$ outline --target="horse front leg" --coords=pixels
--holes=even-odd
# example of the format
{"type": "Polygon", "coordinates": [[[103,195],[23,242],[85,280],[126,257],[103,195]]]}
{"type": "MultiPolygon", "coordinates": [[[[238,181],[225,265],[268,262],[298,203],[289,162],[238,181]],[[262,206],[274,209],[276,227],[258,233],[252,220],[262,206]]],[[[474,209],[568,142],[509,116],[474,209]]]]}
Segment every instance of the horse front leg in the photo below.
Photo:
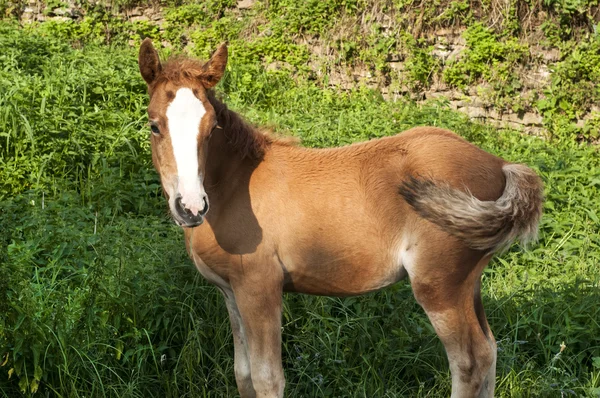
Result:
{"type": "Polygon", "coordinates": [[[256,394],[252,383],[251,374],[251,365],[248,350],[248,344],[238,307],[234,296],[233,291],[220,289],[224,296],[230,319],[234,345],[234,369],[237,387],[241,398],[255,398],[256,394]]]}
{"type": "Polygon", "coordinates": [[[246,347],[249,358],[251,381],[257,398],[279,398],[283,397],[285,382],[282,364],[281,351],[281,343],[282,285],[280,281],[269,281],[265,278],[259,281],[249,279],[232,287],[247,343],[246,347]]]}

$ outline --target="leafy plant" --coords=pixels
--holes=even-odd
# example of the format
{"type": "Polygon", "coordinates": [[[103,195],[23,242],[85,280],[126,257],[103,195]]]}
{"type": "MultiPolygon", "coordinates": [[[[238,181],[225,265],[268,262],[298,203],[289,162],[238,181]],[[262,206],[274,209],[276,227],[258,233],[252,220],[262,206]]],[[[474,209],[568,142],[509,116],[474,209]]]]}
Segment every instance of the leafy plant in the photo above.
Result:
{"type": "Polygon", "coordinates": [[[407,53],[405,66],[408,73],[410,85],[414,88],[428,88],[432,81],[434,75],[439,71],[440,63],[432,54],[433,47],[428,45],[425,40],[415,40],[409,35],[404,36],[407,53]]]}
{"type": "Polygon", "coordinates": [[[569,129],[571,133],[564,136],[574,135],[583,133],[585,138],[594,138],[599,136],[598,128],[591,122],[583,131],[570,123],[586,114],[591,110],[591,106],[600,102],[600,89],[597,84],[600,78],[600,36],[597,35],[589,40],[581,42],[566,55],[563,60],[554,65],[551,82],[551,86],[544,91],[545,98],[540,99],[537,103],[537,107],[547,120],[547,125],[554,134],[561,135],[562,130],[569,129]]]}
{"type": "MultiPolygon", "coordinates": [[[[137,52],[127,42],[148,34],[162,40],[165,33],[150,23],[134,24],[97,13],[77,24],[33,24],[23,28],[11,23],[0,23],[0,273],[0,389],[5,396],[94,396],[127,397],[236,396],[232,345],[226,310],[219,292],[204,282],[186,256],[180,230],[169,222],[158,179],[151,166],[146,122],[147,91],[136,64],[137,52]]],[[[363,87],[342,92],[305,77],[301,66],[312,58],[307,46],[293,40],[296,36],[322,34],[330,25],[322,10],[329,6],[338,15],[364,15],[364,2],[338,1],[320,5],[308,3],[295,10],[291,2],[275,3],[267,23],[252,35],[247,17],[236,17],[227,2],[202,3],[203,17],[190,22],[191,50],[205,57],[213,44],[229,38],[231,51],[227,71],[218,89],[229,106],[255,124],[272,126],[277,132],[301,137],[304,147],[324,148],[391,135],[415,126],[430,125],[451,129],[493,154],[534,167],[545,181],[546,197],[539,242],[526,251],[517,245],[493,261],[483,277],[484,303],[499,346],[497,388],[498,396],[596,395],[600,388],[599,298],[600,268],[599,224],[600,158],[596,147],[576,142],[570,134],[583,134],[570,118],[590,105],[596,91],[577,97],[596,78],[597,42],[585,41],[555,66],[555,92],[547,95],[549,115],[555,137],[549,141],[473,123],[440,102],[419,105],[404,99],[386,102],[378,91],[363,87]],[[285,21],[274,21],[288,11],[296,26],[285,31],[285,21]],[[317,21],[306,28],[296,24],[312,11],[317,21]],[[264,62],[289,63],[290,69],[265,69],[264,62]],[[572,108],[561,104],[573,97],[572,108]]],[[[424,397],[449,396],[450,386],[445,353],[424,313],[413,298],[407,281],[365,297],[337,298],[286,295],[283,316],[283,347],[288,396],[409,396],[424,397]]],[[[528,49],[480,25],[469,29],[467,57],[453,65],[455,83],[494,80],[511,84],[510,73],[528,53],[528,49]]],[[[425,88],[435,64],[427,42],[410,42],[402,36],[385,37],[377,28],[372,36],[352,41],[348,63],[364,52],[365,42],[375,47],[371,54],[378,59],[391,47],[407,45],[408,73],[425,88]]],[[[393,4],[411,9],[413,1],[397,1],[393,4]]]]}
{"type": "Polygon", "coordinates": [[[528,55],[528,49],[515,39],[509,39],[502,41],[488,28],[481,24],[477,23],[468,28],[464,33],[467,47],[462,57],[449,65],[444,72],[444,78],[448,84],[463,88],[481,79],[488,81],[499,78],[501,86],[506,83],[517,64],[523,63],[528,55]]]}

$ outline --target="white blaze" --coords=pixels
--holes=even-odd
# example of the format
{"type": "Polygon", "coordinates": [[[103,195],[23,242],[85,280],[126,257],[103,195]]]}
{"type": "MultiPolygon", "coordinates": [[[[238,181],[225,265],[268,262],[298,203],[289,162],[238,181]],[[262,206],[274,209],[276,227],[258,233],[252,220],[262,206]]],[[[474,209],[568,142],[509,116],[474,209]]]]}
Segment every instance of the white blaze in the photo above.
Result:
{"type": "Polygon", "coordinates": [[[180,88],[167,109],[166,113],[173,150],[178,172],[178,191],[182,198],[182,204],[196,215],[204,207],[203,200],[205,193],[199,173],[198,154],[198,138],[200,122],[206,111],[202,103],[189,88],[180,88]]]}

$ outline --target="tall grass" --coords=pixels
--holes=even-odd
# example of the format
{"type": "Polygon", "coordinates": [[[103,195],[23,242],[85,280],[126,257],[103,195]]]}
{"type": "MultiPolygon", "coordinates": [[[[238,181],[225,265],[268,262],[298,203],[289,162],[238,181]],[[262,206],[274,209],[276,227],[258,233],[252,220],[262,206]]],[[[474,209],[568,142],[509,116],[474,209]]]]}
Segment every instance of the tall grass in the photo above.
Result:
{"type": "MultiPolygon", "coordinates": [[[[237,395],[233,373],[233,351],[226,310],[218,292],[202,280],[186,256],[180,230],[169,221],[157,178],[151,168],[144,113],[147,99],[143,82],[138,75],[135,48],[91,46],[76,50],[57,39],[0,24],[0,276],[0,392],[5,396],[108,397],[220,397],[237,395]]],[[[595,396],[600,395],[600,274],[599,259],[600,159],[596,148],[567,142],[555,143],[475,124],[438,102],[421,107],[405,101],[385,102],[377,92],[359,88],[345,93],[318,87],[310,81],[295,81],[283,72],[268,72],[255,65],[239,63],[233,54],[226,76],[219,88],[227,103],[254,123],[274,126],[280,133],[298,135],[308,147],[328,147],[389,135],[417,125],[435,125],[452,129],[488,151],[516,162],[525,162],[538,170],[546,185],[546,201],[540,241],[527,252],[517,246],[493,261],[484,274],[484,302],[498,345],[498,397],[595,396]]],[[[425,315],[413,298],[407,281],[364,297],[338,298],[286,295],[283,320],[283,347],[288,397],[433,397],[449,395],[450,383],[445,353],[425,315]]]]}

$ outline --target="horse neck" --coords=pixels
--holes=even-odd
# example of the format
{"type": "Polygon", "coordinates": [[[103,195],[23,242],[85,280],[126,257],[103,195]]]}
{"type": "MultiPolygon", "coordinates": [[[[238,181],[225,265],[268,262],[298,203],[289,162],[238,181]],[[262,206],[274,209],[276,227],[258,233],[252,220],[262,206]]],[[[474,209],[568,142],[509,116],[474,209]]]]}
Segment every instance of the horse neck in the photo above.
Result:
{"type": "Polygon", "coordinates": [[[227,195],[231,191],[237,189],[241,185],[248,184],[249,177],[252,171],[261,162],[267,147],[266,138],[247,124],[234,112],[230,110],[224,105],[219,102],[214,105],[216,111],[219,128],[214,131],[208,145],[206,169],[206,188],[209,196],[227,195]]]}

